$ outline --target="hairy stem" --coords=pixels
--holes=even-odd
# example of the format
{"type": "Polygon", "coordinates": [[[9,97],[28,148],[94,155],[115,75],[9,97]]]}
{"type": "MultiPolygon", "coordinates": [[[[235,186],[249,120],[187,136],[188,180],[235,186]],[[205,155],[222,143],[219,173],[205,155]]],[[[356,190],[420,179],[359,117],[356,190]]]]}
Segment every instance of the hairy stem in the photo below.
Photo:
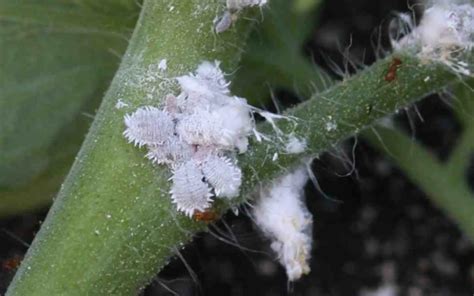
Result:
{"type": "MultiPolygon", "coordinates": [[[[359,132],[378,119],[405,107],[431,93],[439,91],[457,79],[449,70],[440,65],[431,63],[423,64],[416,58],[407,54],[397,53],[376,63],[350,78],[339,83],[321,93],[316,94],[309,100],[288,111],[285,115],[294,116],[296,120],[281,120],[278,127],[286,134],[292,134],[307,141],[308,149],[302,154],[289,154],[284,152],[281,146],[286,143],[272,142],[253,143],[251,154],[243,156],[240,162],[245,168],[245,180],[244,195],[250,193],[259,182],[270,179],[299,160],[304,155],[314,156],[335,145],[346,138],[359,132]],[[386,81],[385,77],[394,57],[401,60],[402,64],[397,72],[396,79],[392,81],[386,81]],[[272,161],[272,157],[275,153],[279,153],[278,161],[272,161]]],[[[270,134],[272,129],[268,123],[259,127],[265,133],[270,134]]]]}

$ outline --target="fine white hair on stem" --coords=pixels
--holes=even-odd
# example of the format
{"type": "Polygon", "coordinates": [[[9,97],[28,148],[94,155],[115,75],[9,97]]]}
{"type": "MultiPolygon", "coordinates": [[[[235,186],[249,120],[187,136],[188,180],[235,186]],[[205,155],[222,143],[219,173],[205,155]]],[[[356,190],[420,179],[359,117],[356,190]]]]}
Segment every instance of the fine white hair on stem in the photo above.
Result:
{"type": "Polygon", "coordinates": [[[252,215],[257,226],[261,229],[262,233],[272,241],[271,248],[276,252],[279,262],[285,267],[288,278],[291,281],[297,280],[304,274],[309,273],[310,268],[308,263],[312,246],[312,216],[307,209],[303,199],[303,189],[308,179],[306,168],[303,166],[290,173],[279,178],[267,187],[261,190],[260,195],[252,209],[252,215]]]}
{"type": "Polygon", "coordinates": [[[166,112],[162,111],[157,108],[149,106],[139,108],[139,109],[130,115],[126,115],[124,121],[125,121],[126,129],[124,132],[124,136],[128,139],[128,141],[140,147],[144,145],[156,145],[164,143],[174,132],[174,124],[170,115],[166,112]]]}
{"type": "Polygon", "coordinates": [[[187,215],[192,216],[196,210],[203,211],[209,207],[211,203],[211,194],[209,185],[203,181],[204,177],[202,171],[194,160],[189,160],[177,168],[174,172],[172,179],[173,182],[171,190],[171,195],[172,201],[176,204],[178,209],[187,215]]]}

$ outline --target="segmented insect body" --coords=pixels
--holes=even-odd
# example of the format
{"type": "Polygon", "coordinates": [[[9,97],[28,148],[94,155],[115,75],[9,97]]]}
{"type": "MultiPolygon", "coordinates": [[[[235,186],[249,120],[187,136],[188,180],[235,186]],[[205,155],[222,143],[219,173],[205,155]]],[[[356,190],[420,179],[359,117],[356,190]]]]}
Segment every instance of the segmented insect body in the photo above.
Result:
{"type": "Polygon", "coordinates": [[[396,73],[402,62],[400,59],[395,57],[392,61],[388,69],[388,71],[384,78],[386,82],[391,82],[396,79],[396,73]]]}
{"type": "Polygon", "coordinates": [[[166,139],[173,135],[174,131],[174,123],[171,116],[166,112],[162,111],[154,107],[148,106],[140,108],[130,115],[127,114],[124,119],[126,127],[124,134],[128,141],[140,147],[144,145],[158,145],[164,143],[166,139]]]}
{"type": "Polygon", "coordinates": [[[216,221],[219,217],[219,214],[213,211],[211,210],[213,209],[208,209],[204,211],[202,211],[196,210],[193,215],[193,219],[196,221],[204,222],[209,223],[216,221]]]}
{"type": "Polygon", "coordinates": [[[227,30],[237,21],[240,11],[247,7],[255,6],[259,6],[261,7],[267,3],[267,0],[226,0],[226,6],[227,8],[223,14],[223,15],[218,18],[214,23],[214,29],[217,34],[224,32],[227,30]]]}
{"type": "Polygon", "coordinates": [[[215,137],[219,135],[219,131],[220,125],[212,115],[211,113],[203,109],[197,109],[194,113],[182,118],[178,123],[176,129],[182,140],[189,144],[198,145],[206,145],[213,144],[215,137]]]}
{"type": "Polygon", "coordinates": [[[222,16],[215,22],[214,29],[217,34],[224,32],[230,28],[234,22],[234,19],[237,18],[233,16],[236,14],[234,14],[228,10],[226,10],[222,16]]]}
{"type": "Polygon", "coordinates": [[[192,158],[194,151],[193,146],[183,141],[177,136],[172,136],[166,140],[163,144],[150,146],[146,157],[156,164],[179,164],[188,160],[192,158]]]}
{"type": "Polygon", "coordinates": [[[191,217],[196,210],[200,211],[204,211],[210,206],[212,193],[211,194],[209,185],[203,181],[204,177],[202,172],[194,160],[189,160],[176,169],[172,178],[173,184],[172,183],[171,195],[172,201],[177,205],[177,209],[182,212],[191,217]]]}
{"type": "Polygon", "coordinates": [[[205,161],[201,165],[202,171],[206,180],[213,188],[217,197],[224,197],[231,198],[239,195],[239,191],[242,181],[242,172],[231,160],[225,157],[214,155],[209,155],[205,161]]]}

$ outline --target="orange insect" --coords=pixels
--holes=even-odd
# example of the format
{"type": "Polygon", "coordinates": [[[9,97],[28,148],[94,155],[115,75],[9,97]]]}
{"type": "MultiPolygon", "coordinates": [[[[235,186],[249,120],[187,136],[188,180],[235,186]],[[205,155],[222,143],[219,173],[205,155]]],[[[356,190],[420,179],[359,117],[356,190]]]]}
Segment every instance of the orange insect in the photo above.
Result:
{"type": "Polygon", "coordinates": [[[7,271],[11,271],[16,270],[19,265],[20,265],[22,258],[23,257],[17,254],[12,257],[7,259],[2,262],[2,268],[7,271]]]}
{"type": "Polygon", "coordinates": [[[396,79],[396,73],[402,62],[400,59],[395,57],[392,61],[390,65],[387,73],[384,78],[385,81],[390,82],[391,82],[396,79]]]}
{"type": "Polygon", "coordinates": [[[203,211],[195,210],[194,214],[193,215],[193,219],[196,221],[204,222],[209,223],[216,221],[219,217],[218,213],[217,213],[211,209],[210,209],[203,211]]]}

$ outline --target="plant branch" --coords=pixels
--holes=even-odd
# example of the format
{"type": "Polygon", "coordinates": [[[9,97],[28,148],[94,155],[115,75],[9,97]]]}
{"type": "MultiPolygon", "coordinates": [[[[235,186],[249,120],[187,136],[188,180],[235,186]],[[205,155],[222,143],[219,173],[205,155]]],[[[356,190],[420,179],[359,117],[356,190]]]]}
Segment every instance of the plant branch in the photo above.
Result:
{"type": "Polygon", "coordinates": [[[454,175],[441,163],[434,156],[405,134],[399,131],[382,127],[378,127],[363,133],[365,138],[375,147],[382,152],[386,152],[414,183],[418,185],[437,206],[448,214],[458,225],[462,231],[472,239],[474,236],[474,196],[470,191],[465,181],[457,175],[454,175]]]}
{"type": "Polygon", "coordinates": [[[470,156],[472,155],[474,148],[474,126],[467,126],[460,136],[456,143],[454,148],[446,164],[446,168],[450,175],[457,178],[463,180],[465,179],[466,171],[470,163],[470,156]]]}
{"type": "MultiPolygon", "coordinates": [[[[358,133],[378,119],[405,107],[431,93],[437,92],[459,79],[443,66],[431,63],[423,64],[415,57],[401,53],[397,53],[376,63],[350,78],[339,83],[321,93],[316,94],[309,100],[286,112],[287,115],[297,118],[296,125],[291,121],[281,121],[278,126],[285,134],[293,134],[307,141],[308,148],[303,155],[299,155],[283,153],[281,145],[269,142],[257,143],[252,143],[252,154],[243,156],[240,161],[245,169],[245,177],[244,196],[252,192],[255,185],[262,181],[269,180],[282,172],[282,168],[288,168],[295,164],[304,155],[313,156],[323,152],[350,136],[358,133]],[[392,60],[395,56],[403,62],[398,70],[396,80],[389,82],[384,79],[392,60]],[[271,159],[275,152],[281,154],[275,163],[271,159]]],[[[264,124],[259,127],[264,133],[271,134],[273,130],[269,124],[264,124]]]]}
{"type": "Polygon", "coordinates": [[[474,80],[473,79],[457,84],[454,88],[454,100],[453,109],[464,129],[463,130],[447,162],[447,168],[451,174],[456,176],[461,179],[465,179],[466,171],[470,162],[470,158],[474,150],[474,103],[472,98],[473,92],[472,86],[474,86],[474,80]]]}

